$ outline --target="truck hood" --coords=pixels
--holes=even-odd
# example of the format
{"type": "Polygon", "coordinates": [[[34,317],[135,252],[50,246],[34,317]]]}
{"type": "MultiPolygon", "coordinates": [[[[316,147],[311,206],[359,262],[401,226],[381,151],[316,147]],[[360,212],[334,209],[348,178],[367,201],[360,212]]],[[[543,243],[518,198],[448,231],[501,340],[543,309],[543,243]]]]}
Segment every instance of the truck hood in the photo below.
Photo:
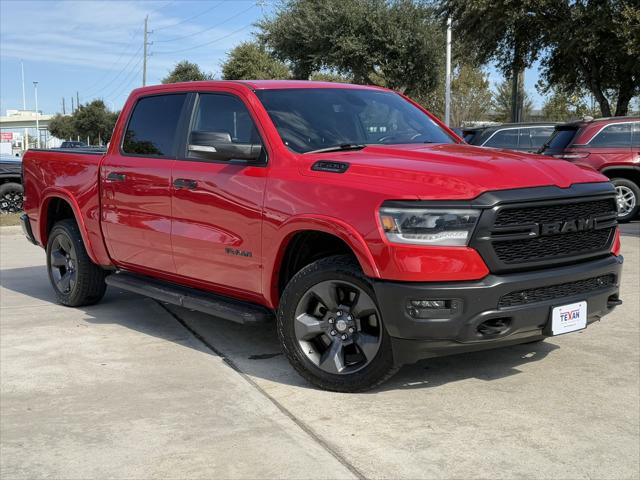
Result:
{"type": "Polygon", "coordinates": [[[608,180],[596,171],[583,169],[568,162],[543,156],[498,149],[483,148],[464,144],[410,144],[412,145],[369,146],[361,150],[303,155],[302,174],[314,176],[333,176],[334,180],[363,183],[378,191],[395,192],[395,198],[440,199],[471,199],[487,191],[546,186],[555,186],[566,188],[576,183],[600,182],[608,180]],[[342,174],[315,171],[310,168],[319,160],[326,160],[350,163],[348,170],[342,174]]]}

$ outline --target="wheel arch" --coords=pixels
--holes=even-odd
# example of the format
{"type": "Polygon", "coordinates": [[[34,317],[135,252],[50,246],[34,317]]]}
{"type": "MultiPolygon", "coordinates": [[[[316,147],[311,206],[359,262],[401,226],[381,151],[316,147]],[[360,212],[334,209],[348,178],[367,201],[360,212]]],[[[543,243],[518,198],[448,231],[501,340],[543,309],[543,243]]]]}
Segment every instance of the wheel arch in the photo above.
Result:
{"type": "Polygon", "coordinates": [[[601,170],[601,173],[608,177],[609,179],[618,178],[624,178],[633,182],[640,187],[640,167],[632,166],[609,166],[611,167],[606,167],[601,170]]]}
{"type": "Polygon", "coordinates": [[[71,195],[65,192],[56,190],[57,191],[48,192],[43,195],[43,199],[40,206],[38,230],[41,245],[46,248],[50,232],[55,223],[66,218],[72,218],[76,223],[80,231],[88,255],[92,262],[98,263],[91,244],[86,226],[82,218],[79,207],[71,195]]]}
{"type": "Polygon", "coordinates": [[[291,219],[280,227],[279,234],[279,242],[274,242],[277,246],[272,253],[267,253],[266,258],[271,258],[272,263],[265,273],[265,286],[264,290],[269,304],[274,308],[278,306],[281,294],[288,280],[303,267],[316,260],[331,255],[348,253],[354,256],[366,277],[379,277],[379,271],[376,265],[364,239],[353,227],[338,219],[316,216],[305,216],[291,219]],[[323,250],[319,252],[314,252],[309,256],[303,255],[302,259],[294,260],[305,241],[313,241],[315,245],[322,245],[323,250]],[[293,266],[291,263],[293,257],[293,266]]]}

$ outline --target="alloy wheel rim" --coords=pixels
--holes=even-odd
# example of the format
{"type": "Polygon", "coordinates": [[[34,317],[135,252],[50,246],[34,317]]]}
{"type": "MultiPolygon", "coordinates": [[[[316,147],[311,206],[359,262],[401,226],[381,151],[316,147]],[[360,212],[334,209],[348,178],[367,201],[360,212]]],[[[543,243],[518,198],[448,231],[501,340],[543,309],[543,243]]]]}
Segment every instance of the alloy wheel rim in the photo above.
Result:
{"type": "Polygon", "coordinates": [[[302,297],[296,309],[294,323],[295,335],[299,346],[307,358],[317,367],[327,373],[338,375],[346,375],[354,373],[369,365],[379,351],[382,339],[382,327],[380,313],[371,296],[359,287],[348,281],[322,281],[311,287],[302,297]]]}
{"type": "Polygon", "coordinates": [[[5,212],[14,213],[18,212],[22,210],[22,205],[23,201],[21,193],[16,191],[9,191],[4,194],[0,199],[0,210],[5,212]]]}
{"type": "Polygon", "coordinates": [[[637,201],[636,196],[633,190],[628,187],[623,185],[615,186],[617,195],[618,215],[620,217],[627,215],[635,208],[637,201]]]}
{"type": "Polygon", "coordinates": [[[53,239],[50,255],[50,269],[54,285],[59,292],[66,294],[72,291],[76,284],[77,280],[77,257],[75,249],[71,241],[66,235],[60,234],[53,239]]]}

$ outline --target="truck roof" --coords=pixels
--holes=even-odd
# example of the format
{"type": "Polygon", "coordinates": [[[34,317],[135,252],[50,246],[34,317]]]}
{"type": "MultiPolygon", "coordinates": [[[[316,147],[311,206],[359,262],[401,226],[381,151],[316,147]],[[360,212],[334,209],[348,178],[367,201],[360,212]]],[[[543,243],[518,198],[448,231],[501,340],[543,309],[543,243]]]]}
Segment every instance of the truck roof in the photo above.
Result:
{"type": "Polygon", "coordinates": [[[211,80],[209,81],[181,82],[163,85],[154,85],[140,88],[133,90],[141,93],[147,91],[157,91],[159,87],[169,87],[188,86],[192,87],[236,85],[240,84],[244,85],[253,90],[290,89],[313,88],[333,88],[356,89],[381,90],[388,90],[382,87],[370,85],[361,85],[345,83],[316,81],[294,80],[211,80]]]}

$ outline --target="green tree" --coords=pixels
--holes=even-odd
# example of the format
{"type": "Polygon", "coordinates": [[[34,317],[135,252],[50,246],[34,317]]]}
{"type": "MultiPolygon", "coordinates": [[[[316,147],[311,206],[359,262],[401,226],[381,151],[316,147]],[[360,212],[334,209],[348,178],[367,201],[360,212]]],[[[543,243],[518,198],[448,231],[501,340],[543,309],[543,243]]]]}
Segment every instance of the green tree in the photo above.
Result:
{"type": "Polygon", "coordinates": [[[243,42],[229,52],[226,60],[222,65],[222,78],[226,80],[255,79],[285,79],[290,78],[290,73],[288,68],[282,61],[278,60],[271,56],[264,46],[256,42],[243,42]]]}
{"type": "Polygon", "coordinates": [[[114,112],[109,111],[102,100],[95,100],[87,104],[79,106],[72,117],[75,133],[72,137],[79,136],[82,140],[89,138],[91,142],[97,144],[99,140],[106,143],[110,140],[118,114],[114,112]]]}
{"type": "Polygon", "coordinates": [[[459,66],[454,70],[451,85],[451,125],[456,126],[462,126],[464,122],[484,120],[490,112],[492,104],[492,93],[487,75],[482,69],[469,65],[464,64],[459,66]]]}
{"type": "Polygon", "coordinates": [[[346,83],[353,83],[353,78],[348,75],[336,73],[328,71],[321,72],[312,73],[309,79],[313,81],[329,82],[346,83]]]}
{"type": "Polygon", "coordinates": [[[183,60],[175,65],[173,69],[166,77],[162,79],[162,84],[167,84],[180,82],[197,81],[210,80],[214,77],[210,74],[202,71],[199,66],[186,60],[183,60]]]}
{"type": "Polygon", "coordinates": [[[77,133],[74,126],[73,117],[70,115],[65,115],[57,114],[54,118],[50,120],[48,127],[48,132],[55,137],[59,139],[68,140],[77,137],[77,133]]]}
{"type": "Polygon", "coordinates": [[[429,5],[408,0],[285,0],[272,17],[259,22],[260,31],[258,38],[281,60],[290,63],[293,78],[308,79],[315,72],[320,72],[327,69],[353,78],[353,82],[383,85],[414,96],[432,92],[437,84],[442,60],[443,31],[434,11],[429,5]]]}
{"type": "Polygon", "coordinates": [[[588,106],[584,96],[579,94],[568,95],[555,91],[547,97],[542,108],[542,112],[545,119],[551,121],[558,121],[562,122],[580,118],[584,116],[596,116],[598,112],[595,112],[588,106]]]}
{"type": "MultiPolygon", "coordinates": [[[[497,86],[493,96],[493,106],[495,121],[504,122],[510,121],[511,117],[512,92],[511,87],[511,79],[507,78],[497,86]]],[[[533,102],[529,97],[525,90],[521,90],[523,107],[522,120],[526,121],[531,118],[533,107],[533,102]]]]}
{"type": "Polygon", "coordinates": [[[586,90],[590,91],[598,103],[602,116],[610,116],[614,111],[616,116],[628,115],[630,101],[640,93],[640,9],[636,0],[568,1],[549,2],[546,12],[547,23],[554,26],[543,33],[547,51],[542,61],[543,79],[548,87],[552,87],[565,94],[586,90]]]}
{"type": "Polygon", "coordinates": [[[567,94],[588,89],[599,104],[602,115],[609,116],[612,110],[608,97],[616,96],[615,115],[627,115],[630,100],[640,92],[640,15],[637,0],[498,0],[490,2],[486,0],[439,0],[442,14],[453,17],[456,37],[466,45],[466,49],[480,62],[495,60],[505,75],[514,78],[512,73],[522,71],[536,60],[541,58],[542,74],[547,89],[555,89],[567,94]]]}

